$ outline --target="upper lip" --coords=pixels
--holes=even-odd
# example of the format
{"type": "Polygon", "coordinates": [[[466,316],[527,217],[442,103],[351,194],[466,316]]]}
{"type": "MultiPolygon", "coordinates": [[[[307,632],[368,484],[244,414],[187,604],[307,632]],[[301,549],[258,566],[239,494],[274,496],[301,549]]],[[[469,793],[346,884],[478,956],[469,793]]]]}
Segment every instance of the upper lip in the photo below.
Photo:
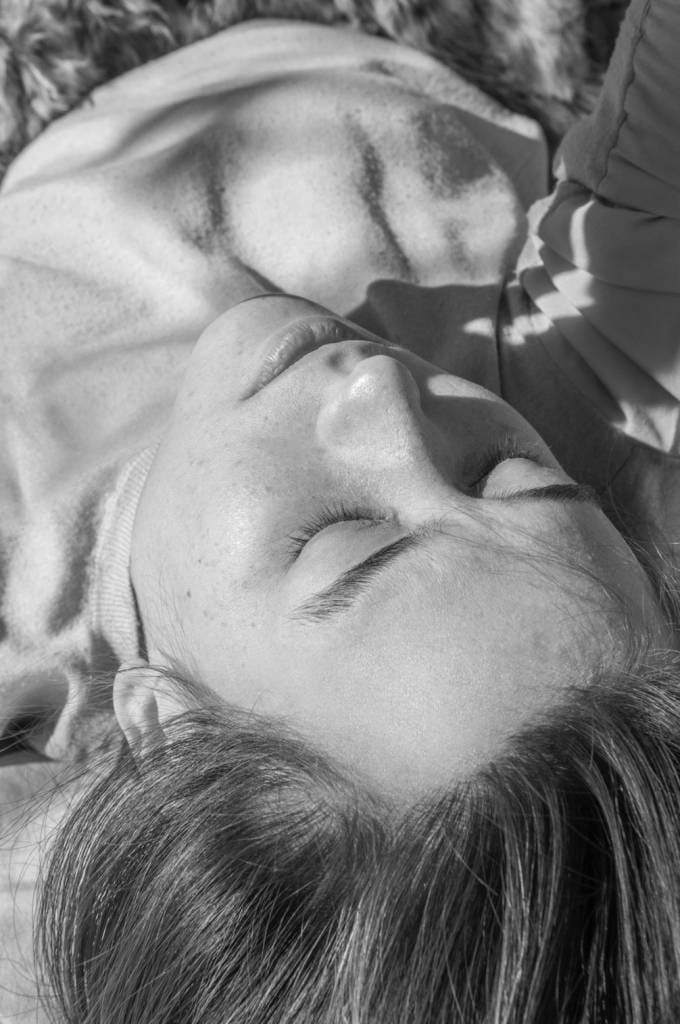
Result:
{"type": "MultiPolygon", "coordinates": [[[[305,355],[325,345],[345,340],[357,339],[364,340],[363,332],[356,326],[333,317],[320,314],[298,318],[273,332],[267,339],[267,351],[252,382],[243,397],[250,398],[305,355]]],[[[382,343],[390,346],[389,342],[382,343]]]]}

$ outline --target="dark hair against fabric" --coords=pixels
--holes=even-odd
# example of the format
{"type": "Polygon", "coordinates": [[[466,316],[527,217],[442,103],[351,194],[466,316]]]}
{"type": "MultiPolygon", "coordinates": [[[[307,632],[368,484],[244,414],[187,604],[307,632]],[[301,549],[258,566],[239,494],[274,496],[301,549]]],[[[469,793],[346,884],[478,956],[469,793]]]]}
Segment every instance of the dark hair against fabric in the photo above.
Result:
{"type": "Polygon", "coordinates": [[[669,653],[631,674],[606,677],[571,693],[561,705],[515,738],[498,761],[454,789],[401,813],[351,784],[336,767],[279,726],[221,705],[178,718],[169,745],[135,762],[128,753],[79,802],[57,841],[42,887],[39,950],[55,1020],[76,1024],[425,1024],[492,1022],[496,1024],[643,1024],[680,1018],[680,660],[669,653]]]}

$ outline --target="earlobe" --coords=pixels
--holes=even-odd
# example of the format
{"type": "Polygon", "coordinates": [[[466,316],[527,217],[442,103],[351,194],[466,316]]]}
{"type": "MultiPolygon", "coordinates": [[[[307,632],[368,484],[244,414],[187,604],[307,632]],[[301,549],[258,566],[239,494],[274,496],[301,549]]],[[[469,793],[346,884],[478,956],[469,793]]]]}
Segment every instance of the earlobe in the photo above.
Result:
{"type": "Polygon", "coordinates": [[[189,704],[185,702],[170,681],[163,674],[141,660],[121,665],[114,680],[113,695],[114,712],[134,756],[140,756],[152,747],[162,746],[165,740],[165,722],[189,709],[189,704]]]}

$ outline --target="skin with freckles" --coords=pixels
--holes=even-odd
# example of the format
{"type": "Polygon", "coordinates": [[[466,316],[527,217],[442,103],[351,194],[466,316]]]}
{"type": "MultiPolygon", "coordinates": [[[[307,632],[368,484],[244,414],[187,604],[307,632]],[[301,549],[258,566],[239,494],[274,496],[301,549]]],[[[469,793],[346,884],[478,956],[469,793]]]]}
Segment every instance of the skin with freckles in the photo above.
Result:
{"type": "Polygon", "coordinates": [[[171,420],[143,492],[134,529],[131,570],[152,662],[180,667],[230,702],[284,719],[385,794],[409,798],[446,783],[493,755],[508,736],[600,667],[625,661],[625,623],[654,631],[654,604],[646,576],[622,538],[585,490],[574,486],[531,426],[498,396],[366,332],[307,301],[289,296],[263,296],[236,305],[211,325],[195,347],[171,420]]]}

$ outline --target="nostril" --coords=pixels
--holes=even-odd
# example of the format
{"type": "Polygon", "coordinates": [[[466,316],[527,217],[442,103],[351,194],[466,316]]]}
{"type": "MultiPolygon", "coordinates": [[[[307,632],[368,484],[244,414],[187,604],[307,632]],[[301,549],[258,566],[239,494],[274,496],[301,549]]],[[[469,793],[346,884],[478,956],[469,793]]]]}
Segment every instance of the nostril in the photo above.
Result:
{"type": "Polygon", "coordinates": [[[365,388],[367,396],[371,396],[407,400],[408,404],[421,408],[421,400],[420,390],[417,382],[407,365],[392,354],[381,353],[370,355],[357,365],[352,375],[353,380],[359,388],[365,388]]]}
{"type": "Polygon", "coordinates": [[[407,419],[415,413],[420,416],[422,409],[420,388],[407,366],[397,358],[384,353],[362,352],[358,359],[356,350],[349,353],[335,352],[331,357],[345,371],[329,390],[329,404],[341,415],[364,417],[367,423],[374,418],[407,419]],[[349,367],[343,361],[346,357],[352,358],[349,367]]]}

